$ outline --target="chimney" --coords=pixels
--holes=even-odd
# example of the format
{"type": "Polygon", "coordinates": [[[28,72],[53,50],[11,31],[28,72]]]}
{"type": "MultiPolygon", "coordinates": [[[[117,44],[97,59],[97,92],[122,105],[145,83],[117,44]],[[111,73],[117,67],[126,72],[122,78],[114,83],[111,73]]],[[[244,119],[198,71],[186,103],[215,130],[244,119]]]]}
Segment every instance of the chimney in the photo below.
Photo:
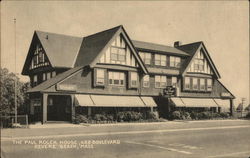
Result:
{"type": "Polygon", "coordinates": [[[180,41],[176,41],[175,43],[174,41],[174,47],[177,47],[181,45],[181,42],[180,41]]]}

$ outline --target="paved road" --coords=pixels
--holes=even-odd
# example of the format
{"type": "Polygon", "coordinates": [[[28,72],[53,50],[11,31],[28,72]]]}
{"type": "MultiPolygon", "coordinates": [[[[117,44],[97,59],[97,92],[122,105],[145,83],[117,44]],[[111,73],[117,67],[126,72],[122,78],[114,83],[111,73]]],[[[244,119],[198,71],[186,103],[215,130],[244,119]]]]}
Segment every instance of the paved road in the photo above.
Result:
{"type": "Polygon", "coordinates": [[[30,129],[8,130],[2,130],[2,157],[11,158],[33,157],[38,158],[50,157],[57,158],[67,158],[71,157],[78,158],[97,158],[101,157],[106,158],[121,158],[125,157],[146,158],[221,158],[248,158],[250,155],[250,121],[217,121],[215,122],[181,122],[165,123],[141,125],[125,125],[103,126],[96,126],[73,128],[54,128],[30,129]],[[16,137],[10,140],[9,135],[13,135],[16,137]]]}

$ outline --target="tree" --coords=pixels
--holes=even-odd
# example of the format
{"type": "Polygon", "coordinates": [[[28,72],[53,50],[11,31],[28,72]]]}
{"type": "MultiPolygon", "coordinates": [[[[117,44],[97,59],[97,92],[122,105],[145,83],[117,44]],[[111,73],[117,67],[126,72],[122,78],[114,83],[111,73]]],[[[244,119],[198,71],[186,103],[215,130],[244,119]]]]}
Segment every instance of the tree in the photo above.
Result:
{"type": "Polygon", "coordinates": [[[243,109],[243,105],[244,104],[240,103],[237,108],[237,111],[242,111],[243,109]]]}
{"type": "Polygon", "coordinates": [[[0,109],[0,114],[1,116],[12,115],[14,114],[15,106],[15,79],[17,82],[16,90],[17,94],[17,99],[18,111],[18,115],[21,111],[22,114],[28,111],[26,109],[29,97],[28,96],[26,93],[29,87],[29,82],[25,83],[20,81],[20,79],[13,73],[8,71],[8,69],[4,68],[0,68],[0,79],[1,77],[0,83],[1,89],[1,93],[0,98],[1,96],[0,109]]]}
{"type": "Polygon", "coordinates": [[[245,111],[250,111],[250,103],[245,109],[245,111]]]}

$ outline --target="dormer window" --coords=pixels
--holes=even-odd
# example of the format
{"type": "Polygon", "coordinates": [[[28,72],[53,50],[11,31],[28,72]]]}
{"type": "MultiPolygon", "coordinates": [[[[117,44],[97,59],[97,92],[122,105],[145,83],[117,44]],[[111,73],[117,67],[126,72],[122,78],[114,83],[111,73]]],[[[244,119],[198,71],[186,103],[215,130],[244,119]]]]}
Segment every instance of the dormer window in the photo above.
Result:
{"type": "Polygon", "coordinates": [[[204,59],[195,58],[195,59],[194,63],[195,61],[194,66],[194,70],[203,71],[204,71],[204,59]]]}
{"type": "Polygon", "coordinates": [[[125,64],[126,57],[125,48],[115,47],[112,46],[111,49],[111,63],[121,64],[125,64]]]}

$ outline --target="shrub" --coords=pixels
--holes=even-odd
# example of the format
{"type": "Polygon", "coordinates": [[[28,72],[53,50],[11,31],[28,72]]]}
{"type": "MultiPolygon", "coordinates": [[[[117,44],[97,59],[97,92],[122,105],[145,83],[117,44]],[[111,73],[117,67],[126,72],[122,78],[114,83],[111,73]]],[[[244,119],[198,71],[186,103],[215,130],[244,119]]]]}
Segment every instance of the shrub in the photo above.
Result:
{"type": "Polygon", "coordinates": [[[179,111],[174,111],[171,116],[172,119],[180,119],[178,120],[182,119],[181,112],[179,111]]]}
{"type": "Polygon", "coordinates": [[[221,115],[218,113],[212,113],[211,116],[213,118],[221,118],[221,115]]]}
{"type": "Polygon", "coordinates": [[[159,116],[157,112],[152,112],[150,111],[146,113],[146,119],[154,120],[158,120],[159,118],[159,116]]]}
{"type": "Polygon", "coordinates": [[[106,121],[107,119],[107,117],[103,114],[95,114],[94,116],[94,120],[98,122],[99,121],[106,121]]]}
{"type": "Polygon", "coordinates": [[[187,120],[191,120],[192,119],[189,112],[183,112],[182,115],[183,121],[184,119],[187,120]]]}
{"type": "Polygon", "coordinates": [[[117,115],[117,121],[119,122],[123,122],[125,117],[125,113],[123,112],[118,112],[117,115]]]}
{"type": "Polygon", "coordinates": [[[109,114],[107,116],[106,114],[107,121],[113,121],[114,119],[113,115],[109,114]]]}
{"type": "Polygon", "coordinates": [[[127,111],[123,112],[118,112],[117,117],[117,121],[120,122],[126,121],[127,122],[134,121],[138,121],[142,119],[143,119],[143,114],[139,112],[130,111],[127,111]]]}
{"type": "Polygon", "coordinates": [[[225,112],[222,112],[219,114],[221,118],[229,118],[229,114],[225,112]]]}
{"type": "Polygon", "coordinates": [[[198,113],[193,111],[193,112],[190,113],[190,117],[195,120],[199,119],[198,118],[198,113]]]}
{"type": "Polygon", "coordinates": [[[82,115],[76,115],[73,121],[73,123],[77,124],[84,123],[88,123],[88,118],[86,116],[82,115]]]}
{"type": "Polygon", "coordinates": [[[250,112],[248,112],[245,117],[248,119],[250,119],[250,112]]]}

